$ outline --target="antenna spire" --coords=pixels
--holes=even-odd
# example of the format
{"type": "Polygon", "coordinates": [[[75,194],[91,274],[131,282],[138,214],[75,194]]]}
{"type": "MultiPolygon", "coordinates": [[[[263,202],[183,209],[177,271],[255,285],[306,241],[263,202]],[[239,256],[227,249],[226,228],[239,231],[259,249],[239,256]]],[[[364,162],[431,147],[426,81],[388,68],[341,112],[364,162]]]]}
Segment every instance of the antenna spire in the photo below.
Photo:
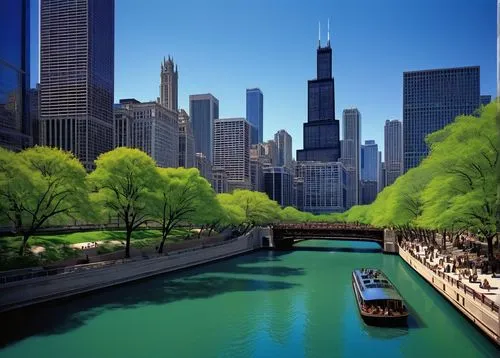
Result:
{"type": "Polygon", "coordinates": [[[320,48],[321,46],[321,29],[320,22],[319,20],[318,37],[318,42],[319,40],[318,44],[320,48]]]}
{"type": "Polygon", "coordinates": [[[330,19],[328,19],[327,35],[327,46],[330,46],[330,19]]]}

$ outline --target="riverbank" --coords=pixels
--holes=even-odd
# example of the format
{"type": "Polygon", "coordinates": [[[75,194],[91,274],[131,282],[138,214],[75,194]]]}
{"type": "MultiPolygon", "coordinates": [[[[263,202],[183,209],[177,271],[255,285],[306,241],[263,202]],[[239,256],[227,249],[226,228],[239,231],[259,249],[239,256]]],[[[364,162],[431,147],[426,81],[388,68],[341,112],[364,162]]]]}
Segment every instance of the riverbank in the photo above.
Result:
{"type": "Polygon", "coordinates": [[[0,313],[44,302],[68,297],[134,281],[165,273],[199,265],[249,252],[261,247],[262,229],[256,228],[248,234],[238,238],[215,244],[209,247],[193,249],[179,254],[173,254],[146,259],[118,261],[114,264],[106,267],[72,272],[71,273],[28,280],[23,284],[15,283],[2,286],[2,293],[0,297],[0,313]]]}
{"type": "Polygon", "coordinates": [[[491,299],[484,293],[477,291],[475,287],[471,288],[467,283],[454,278],[448,274],[436,269],[431,269],[431,263],[426,263],[419,253],[412,252],[399,245],[399,254],[402,259],[419,274],[462,313],[467,317],[482,331],[498,345],[500,345],[500,318],[499,307],[495,302],[497,297],[491,299]]]}

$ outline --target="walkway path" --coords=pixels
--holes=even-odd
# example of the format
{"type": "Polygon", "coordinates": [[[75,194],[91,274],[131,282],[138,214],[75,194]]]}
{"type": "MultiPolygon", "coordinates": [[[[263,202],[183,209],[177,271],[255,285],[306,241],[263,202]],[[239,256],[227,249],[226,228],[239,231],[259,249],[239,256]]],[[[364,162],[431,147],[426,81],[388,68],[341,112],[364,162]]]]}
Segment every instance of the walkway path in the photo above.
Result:
{"type": "MultiPolygon", "coordinates": [[[[485,295],[494,302],[498,305],[500,305],[500,277],[493,278],[491,274],[481,274],[478,268],[478,283],[475,283],[469,282],[468,278],[462,278],[460,281],[466,286],[472,289],[477,292],[485,295]],[[479,283],[484,281],[484,279],[487,279],[492,289],[489,290],[480,288],[479,283]]],[[[445,266],[449,264],[446,261],[446,255],[436,255],[433,260],[427,259],[427,262],[438,266],[438,270],[445,273],[445,266]],[[440,258],[445,260],[444,266],[439,266],[439,262],[440,258]]],[[[425,246],[420,246],[420,252],[415,249],[411,250],[414,253],[419,256],[423,259],[425,257],[424,250],[428,248],[425,246]]],[[[461,250],[457,249],[453,250],[452,254],[447,256],[457,257],[466,254],[461,250]]],[[[446,273],[448,275],[456,280],[459,280],[459,275],[455,273],[446,273]]],[[[449,263],[450,267],[454,264],[453,263],[449,263]]]]}

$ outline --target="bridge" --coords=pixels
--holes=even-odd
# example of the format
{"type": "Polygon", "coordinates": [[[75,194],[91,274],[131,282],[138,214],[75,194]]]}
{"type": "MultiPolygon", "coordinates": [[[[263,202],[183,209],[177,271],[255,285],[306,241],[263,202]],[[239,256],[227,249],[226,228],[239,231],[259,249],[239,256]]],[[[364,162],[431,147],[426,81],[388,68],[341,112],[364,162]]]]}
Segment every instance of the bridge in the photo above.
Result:
{"type": "Polygon", "coordinates": [[[277,249],[293,249],[294,240],[321,239],[359,241],[377,242],[385,253],[397,253],[397,241],[394,231],[381,229],[366,225],[357,225],[341,223],[301,223],[299,224],[280,224],[272,226],[271,230],[272,238],[272,246],[277,249]]]}

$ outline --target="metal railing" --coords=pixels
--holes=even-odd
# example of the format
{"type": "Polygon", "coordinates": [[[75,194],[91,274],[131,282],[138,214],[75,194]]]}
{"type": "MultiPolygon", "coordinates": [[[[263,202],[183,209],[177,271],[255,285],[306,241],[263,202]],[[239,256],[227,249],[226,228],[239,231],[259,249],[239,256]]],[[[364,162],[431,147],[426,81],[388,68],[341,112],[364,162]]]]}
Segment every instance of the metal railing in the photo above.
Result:
{"type": "Polygon", "coordinates": [[[111,260],[85,264],[67,266],[58,268],[45,269],[41,267],[0,272],[0,286],[10,283],[15,282],[39,278],[65,274],[75,273],[94,269],[98,269],[120,264],[145,260],[163,258],[163,257],[175,259],[187,253],[224,245],[230,244],[242,239],[249,239],[249,233],[241,237],[221,241],[213,243],[202,244],[194,247],[168,252],[161,254],[147,255],[139,256],[135,258],[111,260]]]}

